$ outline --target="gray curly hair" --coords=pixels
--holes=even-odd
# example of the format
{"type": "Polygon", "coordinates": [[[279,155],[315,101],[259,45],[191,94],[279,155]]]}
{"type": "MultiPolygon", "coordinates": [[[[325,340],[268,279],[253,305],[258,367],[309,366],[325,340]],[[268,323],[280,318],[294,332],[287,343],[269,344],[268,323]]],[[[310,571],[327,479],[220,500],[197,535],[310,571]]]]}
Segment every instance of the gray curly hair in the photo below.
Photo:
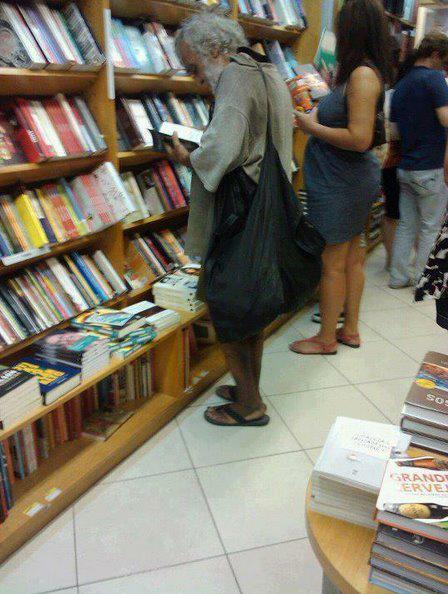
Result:
{"type": "Polygon", "coordinates": [[[176,35],[175,42],[176,53],[181,57],[180,46],[182,42],[187,43],[193,51],[206,58],[209,56],[212,49],[217,48],[220,54],[232,55],[236,53],[239,47],[243,46],[247,46],[247,41],[242,28],[237,22],[216,12],[204,11],[194,15],[183,22],[179,28],[176,35]]]}

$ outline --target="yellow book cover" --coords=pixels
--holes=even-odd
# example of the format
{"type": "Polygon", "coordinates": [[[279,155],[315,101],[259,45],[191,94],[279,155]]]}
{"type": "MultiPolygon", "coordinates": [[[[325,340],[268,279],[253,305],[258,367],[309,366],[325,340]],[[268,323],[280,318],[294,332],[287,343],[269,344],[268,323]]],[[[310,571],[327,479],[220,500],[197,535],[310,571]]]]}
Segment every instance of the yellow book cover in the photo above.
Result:
{"type": "Polygon", "coordinates": [[[63,230],[63,228],[52,206],[51,201],[45,192],[43,188],[37,188],[35,190],[41,206],[52,228],[58,242],[65,242],[67,238],[63,230]]]}
{"type": "Polygon", "coordinates": [[[35,212],[30,198],[24,190],[15,197],[15,204],[20,217],[27,231],[32,243],[32,247],[39,248],[49,243],[48,238],[35,212]]]}
{"type": "Polygon", "coordinates": [[[8,222],[14,233],[20,246],[23,251],[27,251],[32,248],[31,241],[27,236],[26,229],[22,229],[23,223],[19,222],[19,215],[17,211],[14,207],[11,196],[5,195],[1,197],[2,205],[4,211],[8,222]]]}
{"type": "Polygon", "coordinates": [[[73,208],[73,206],[69,198],[62,185],[58,185],[58,190],[61,197],[68,212],[70,217],[72,220],[76,228],[81,236],[88,234],[89,232],[88,226],[86,220],[80,220],[77,216],[73,208]]]}

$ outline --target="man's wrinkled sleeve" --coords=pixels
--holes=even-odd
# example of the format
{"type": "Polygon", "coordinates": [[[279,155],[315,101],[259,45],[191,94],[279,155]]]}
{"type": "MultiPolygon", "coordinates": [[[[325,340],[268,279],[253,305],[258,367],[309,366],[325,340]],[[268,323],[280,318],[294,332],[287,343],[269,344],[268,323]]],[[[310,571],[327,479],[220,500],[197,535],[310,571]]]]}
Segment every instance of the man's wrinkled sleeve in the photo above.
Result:
{"type": "Polygon", "coordinates": [[[216,108],[212,121],[203,135],[200,147],[191,153],[191,164],[207,191],[215,193],[221,180],[225,174],[241,165],[245,162],[248,152],[248,122],[243,113],[233,106],[226,106],[220,109],[216,108]]]}

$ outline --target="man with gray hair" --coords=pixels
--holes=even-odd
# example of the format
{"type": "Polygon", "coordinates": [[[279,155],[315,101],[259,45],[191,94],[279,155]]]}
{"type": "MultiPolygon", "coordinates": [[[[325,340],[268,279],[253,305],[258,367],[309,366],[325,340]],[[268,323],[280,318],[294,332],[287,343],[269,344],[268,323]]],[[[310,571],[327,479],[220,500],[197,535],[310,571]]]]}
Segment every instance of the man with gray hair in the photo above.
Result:
{"type": "MultiPolygon", "coordinates": [[[[243,31],[238,23],[214,12],[203,11],[183,22],[176,36],[176,50],[187,71],[199,82],[210,87],[215,97],[213,116],[202,138],[200,147],[190,153],[176,138],[170,153],[173,158],[193,169],[188,233],[186,251],[190,255],[205,259],[220,209],[225,208],[225,200],[216,200],[217,193],[224,176],[236,170],[242,170],[254,192],[259,181],[260,169],[265,150],[269,101],[270,126],[274,143],[286,174],[291,178],[293,114],[291,99],[286,86],[273,65],[262,56],[249,49],[243,31]],[[265,83],[259,67],[265,75],[265,83]]],[[[216,393],[230,403],[219,407],[210,407],[205,414],[206,420],[217,425],[263,426],[270,422],[259,389],[263,343],[262,332],[239,341],[227,342],[219,337],[229,369],[237,386],[220,386],[216,393]]],[[[252,193],[244,197],[249,201],[252,193]]]]}

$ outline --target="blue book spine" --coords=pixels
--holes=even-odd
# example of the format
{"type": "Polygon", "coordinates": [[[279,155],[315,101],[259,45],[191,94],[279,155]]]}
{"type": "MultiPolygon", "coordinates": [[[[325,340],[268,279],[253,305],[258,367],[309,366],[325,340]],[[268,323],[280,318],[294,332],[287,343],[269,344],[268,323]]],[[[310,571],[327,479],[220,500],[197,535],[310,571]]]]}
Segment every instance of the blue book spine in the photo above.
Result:
{"type": "Polygon", "coordinates": [[[97,296],[103,301],[107,301],[109,298],[102,288],[96,280],[94,276],[90,270],[83,261],[81,256],[74,251],[71,256],[74,263],[90,287],[97,296]]]}

